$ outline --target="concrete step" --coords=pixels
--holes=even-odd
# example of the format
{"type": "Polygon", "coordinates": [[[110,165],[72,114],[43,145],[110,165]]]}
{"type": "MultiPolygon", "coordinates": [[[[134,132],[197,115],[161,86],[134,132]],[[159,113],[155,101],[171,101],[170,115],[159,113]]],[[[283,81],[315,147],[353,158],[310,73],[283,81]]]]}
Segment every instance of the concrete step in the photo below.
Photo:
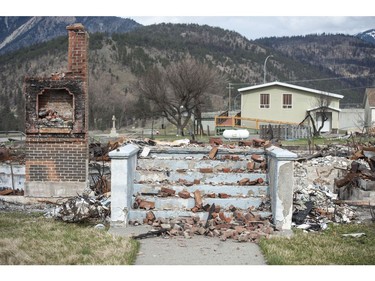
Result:
{"type": "Polygon", "coordinates": [[[193,171],[180,172],[172,171],[147,171],[145,170],[141,171],[137,170],[135,176],[135,183],[152,182],[161,182],[165,181],[170,183],[173,182],[177,182],[181,179],[190,182],[194,182],[194,180],[200,180],[200,184],[235,184],[242,179],[247,178],[251,181],[256,180],[260,178],[265,182],[267,182],[267,175],[263,173],[250,173],[246,172],[242,173],[224,173],[220,172],[214,173],[204,173],[193,171]]]}
{"type": "MultiPolygon", "coordinates": [[[[192,217],[197,216],[202,220],[207,220],[208,214],[208,212],[195,212],[179,210],[152,210],[152,211],[157,219],[162,218],[175,218],[192,217]]],[[[135,221],[135,220],[142,223],[144,218],[146,218],[146,213],[149,211],[145,210],[142,210],[138,209],[136,210],[130,210],[129,213],[129,220],[135,221]]],[[[269,217],[272,213],[269,211],[254,211],[253,214],[258,214],[263,218],[269,217]]],[[[224,212],[224,213],[226,217],[229,217],[234,213],[230,212],[224,212]]]]}
{"type": "MultiPolygon", "coordinates": [[[[250,208],[258,208],[265,198],[257,197],[231,197],[227,198],[202,198],[203,205],[209,204],[210,205],[214,204],[224,209],[228,208],[231,206],[235,206],[236,208],[244,210],[250,208]]],[[[166,197],[148,196],[139,196],[143,200],[153,202],[155,203],[155,209],[160,210],[189,210],[195,206],[195,202],[194,198],[190,198],[186,199],[175,196],[166,197]]],[[[133,201],[135,198],[133,196],[133,201]]]]}
{"type": "MultiPolygon", "coordinates": [[[[143,158],[148,159],[188,159],[192,158],[197,159],[203,159],[208,157],[210,152],[212,148],[211,146],[201,147],[194,147],[190,146],[189,149],[182,147],[170,147],[166,146],[164,147],[159,146],[155,147],[148,147],[150,150],[149,154],[143,158]]],[[[221,146],[217,149],[216,159],[225,159],[229,155],[238,156],[242,159],[250,159],[251,155],[254,154],[264,155],[264,148],[242,147],[232,148],[221,146]]],[[[142,159],[140,157],[138,160],[142,159]]]]}
{"type": "Polygon", "coordinates": [[[235,170],[240,169],[247,170],[247,163],[252,160],[248,156],[248,159],[244,159],[236,161],[230,160],[209,160],[195,159],[190,156],[185,159],[163,158],[164,159],[156,158],[151,160],[149,159],[138,159],[137,165],[137,169],[142,170],[198,170],[202,168],[211,168],[215,171],[220,171],[224,168],[230,168],[231,170],[235,170]]]}
{"type": "Polygon", "coordinates": [[[134,194],[140,194],[157,195],[163,186],[175,190],[176,195],[181,191],[185,190],[191,193],[193,198],[193,192],[197,190],[201,191],[202,195],[207,194],[215,193],[216,194],[221,193],[225,193],[231,196],[242,196],[263,197],[268,195],[268,186],[266,185],[241,186],[237,185],[200,185],[187,186],[181,185],[150,184],[149,184],[134,184],[134,194]]]}

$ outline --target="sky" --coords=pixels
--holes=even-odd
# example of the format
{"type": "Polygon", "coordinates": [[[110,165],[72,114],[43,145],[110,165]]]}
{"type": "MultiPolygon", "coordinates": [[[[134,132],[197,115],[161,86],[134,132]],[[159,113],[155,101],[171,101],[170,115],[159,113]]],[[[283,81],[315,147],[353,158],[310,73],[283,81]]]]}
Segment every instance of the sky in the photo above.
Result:
{"type": "Polygon", "coordinates": [[[318,16],[232,16],[219,17],[215,16],[206,17],[204,16],[198,17],[164,17],[160,16],[140,17],[129,17],[141,24],[147,25],[164,22],[179,23],[195,23],[201,25],[206,24],[210,26],[226,29],[237,32],[251,40],[266,37],[277,36],[275,37],[312,34],[331,33],[340,33],[352,35],[371,29],[375,29],[375,16],[348,17],[342,16],[330,16],[326,17],[318,16]]]}
{"type": "Polygon", "coordinates": [[[0,16],[12,15],[17,16],[100,16],[118,16],[133,19],[142,25],[156,24],[160,22],[205,24],[237,32],[251,40],[264,37],[278,36],[286,36],[329,33],[340,33],[353,35],[371,29],[375,29],[375,1],[361,0],[352,1],[342,0],[315,0],[311,1],[291,0],[269,0],[263,1],[241,0],[224,1],[220,0],[189,0],[185,1],[171,0],[109,0],[103,1],[93,0],[89,1],[67,0],[56,2],[52,5],[45,5],[50,1],[40,0],[21,0],[17,1],[6,1],[0,12],[0,16]]]}

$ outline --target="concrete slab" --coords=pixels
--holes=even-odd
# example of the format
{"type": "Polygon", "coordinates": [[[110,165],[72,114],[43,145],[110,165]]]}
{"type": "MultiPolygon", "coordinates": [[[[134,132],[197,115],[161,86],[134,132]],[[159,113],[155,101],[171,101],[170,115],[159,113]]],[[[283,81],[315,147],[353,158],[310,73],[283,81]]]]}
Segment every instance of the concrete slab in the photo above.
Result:
{"type": "MultiPolygon", "coordinates": [[[[170,237],[166,238],[158,237],[147,238],[139,240],[140,244],[140,250],[136,259],[135,265],[267,265],[264,257],[258,245],[254,243],[246,242],[242,243],[230,240],[222,241],[218,238],[195,235],[190,240],[183,237],[170,237]]],[[[142,225],[122,228],[116,227],[111,227],[108,233],[127,237],[143,233],[147,233],[151,228],[150,226],[142,225]]]]}

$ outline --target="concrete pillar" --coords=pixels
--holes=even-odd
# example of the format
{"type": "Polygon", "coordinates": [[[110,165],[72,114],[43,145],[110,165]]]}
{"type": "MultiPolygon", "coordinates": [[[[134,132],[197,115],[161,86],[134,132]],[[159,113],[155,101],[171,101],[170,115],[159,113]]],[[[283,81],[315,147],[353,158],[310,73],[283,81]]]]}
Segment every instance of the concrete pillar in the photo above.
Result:
{"type": "Polygon", "coordinates": [[[114,226],[121,226],[126,227],[128,222],[128,214],[131,207],[132,196],[133,196],[135,172],[137,164],[137,153],[140,149],[132,144],[130,144],[110,152],[109,155],[111,159],[111,224],[114,226]]]}
{"type": "Polygon", "coordinates": [[[278,147],[272,146],[266,149],[266,151],[268,157],[269,182],[269,186],[271,201],[271,206],[273,218],[273,222],[278,230],[283,231],[291,230],[293,198],[293,176],[294,164],[293,160],[297,158],[296,154],[278,147]]]}

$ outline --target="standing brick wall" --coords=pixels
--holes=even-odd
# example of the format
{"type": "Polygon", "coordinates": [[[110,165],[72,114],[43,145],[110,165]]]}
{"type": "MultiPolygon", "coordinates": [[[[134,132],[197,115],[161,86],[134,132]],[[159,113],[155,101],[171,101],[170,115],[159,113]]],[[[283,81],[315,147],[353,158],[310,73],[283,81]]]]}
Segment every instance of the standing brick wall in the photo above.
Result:
{"type": "Polygon", "coordinates": [[[26,149],[27,160],[26,163],[26,181],[48,181],[57,182],[61,181],[80,182],[86,182],[86,165],[88,157],[87,142],[79,139],[66,141],[62,139],[50,139],[43,142],[37,141],[39,140],[28,139],[26,149]]]}

